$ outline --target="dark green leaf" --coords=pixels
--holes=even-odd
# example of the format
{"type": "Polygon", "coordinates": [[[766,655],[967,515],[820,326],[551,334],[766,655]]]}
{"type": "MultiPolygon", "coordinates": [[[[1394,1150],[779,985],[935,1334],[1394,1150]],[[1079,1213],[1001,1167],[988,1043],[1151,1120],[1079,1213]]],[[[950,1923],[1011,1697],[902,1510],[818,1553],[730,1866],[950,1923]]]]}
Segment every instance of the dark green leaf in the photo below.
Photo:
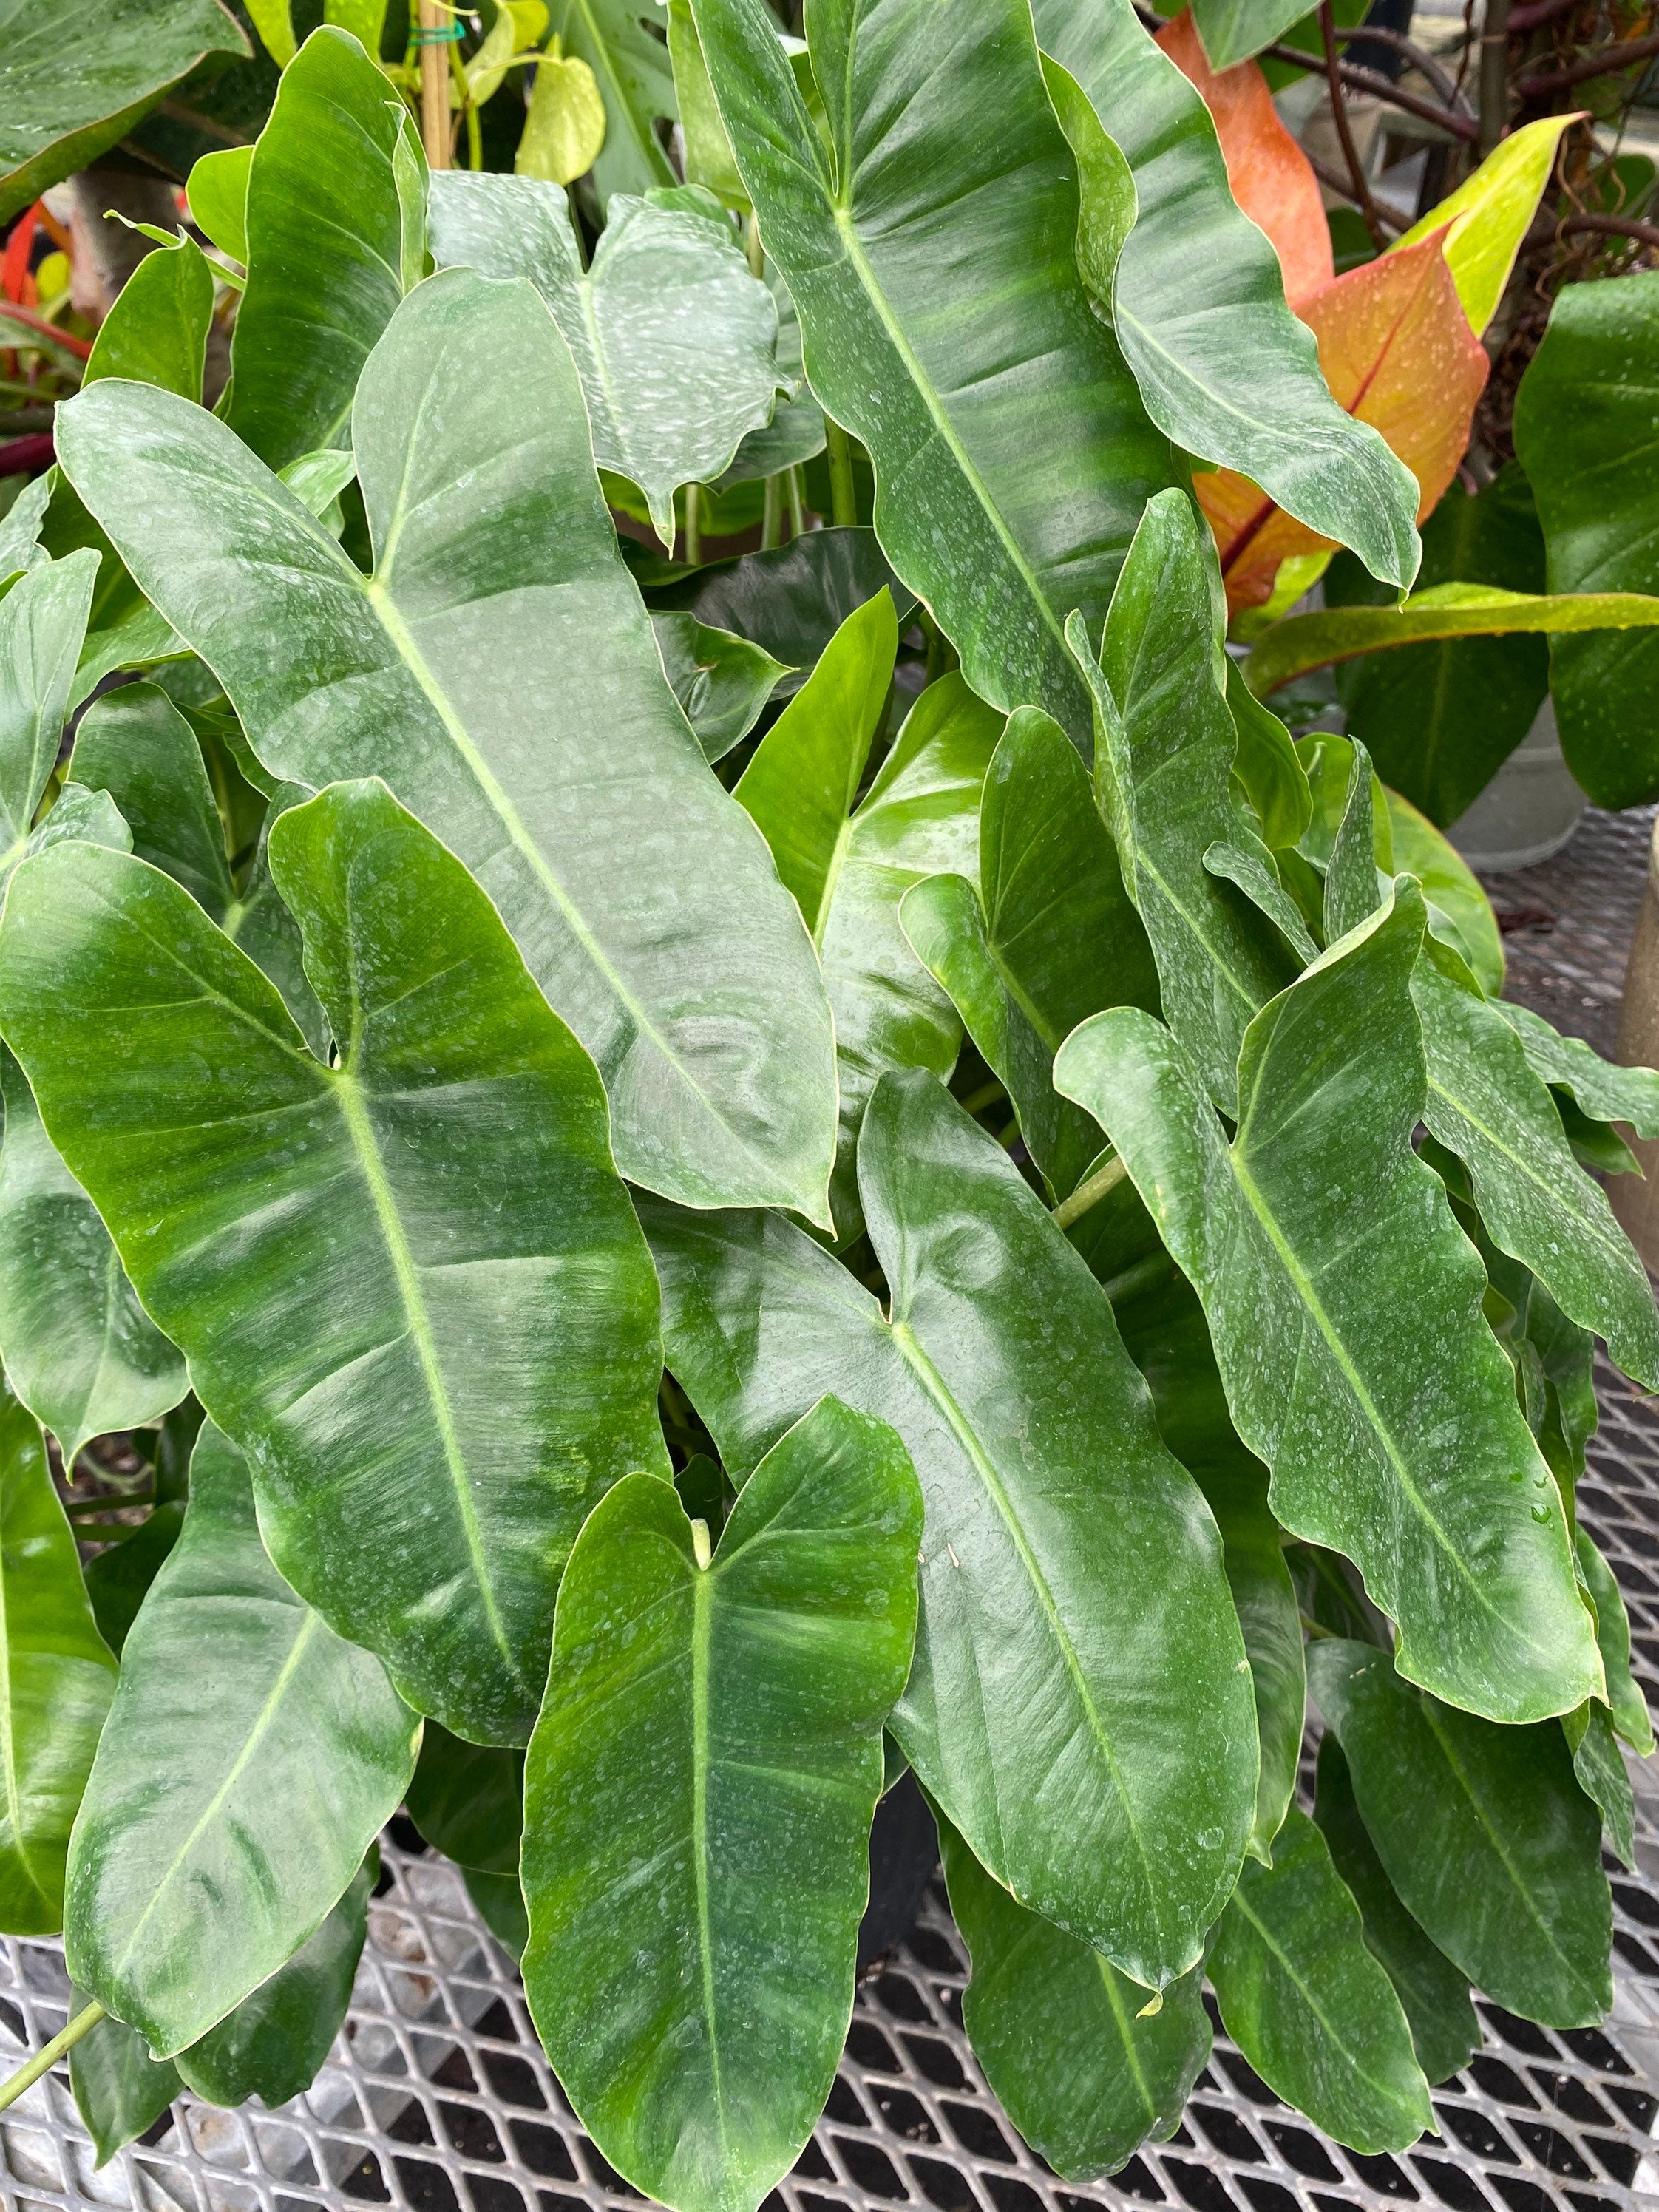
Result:
{"type": "Polygon", "coordinates": [[[672,122],[678,115],[672,71],[666,46],[653,31],[667,31],[666,15],[660,0],[552,0],[550,31],[562,40],[564,53],[586,61],[594,74],[605,109],[606,137],[592,167],[593,184],[603,210],[614,192],[641,192],[656,186],[672,186],[678,180],[655,129],[659,118],[672,122]]]}
{"type": "Polygon", "coordinates": [[[1256,54],[1281,38],[1305,13],[1302,0],[1193,0],[1194,19],[1212,68],[1218,72],[1256,54]]]}
{"type": "Polygon", "coordinates": [[[1166,2140],[1178,2124],[1186,2098],[1209,2055],[1212,2038],[1195,1970],[1164,1990],[1161,2008],[1146,2015],[1148,1993],[1119,1972],[1099,1952],[1021,1905],[988,1875],[948,1821],[939,1819],[939,1836],[952,1912],[972,1958],[972,1975],[963,1997],[963,2021],[987,2081],[1027,2143],[1067,2181],[1089,2181],[1115,2172],[1144,2140],[1166,2140]]]}
{"type": "Polygon", "coordinates": [[[1109,1005],[1133,1004],[1157,1012],[1159,981],[1145,931],[1125,891],[1115,848],[1094,803],[1086,772],[1062,729],[1040,709],[1020,708],[1011,717],[988,770],[980,807],[978,885],[955,873],[927,878],[905,895],[900,921],[913,947],[951,998],[979,1052],[1008,1091],[1029,1152],[1057,1198],[1068,1195],[1103,1148],[1102,1133],[1091,1117],[1055,1093],[1050,1079],[1054,1054],[1078,1023],[1109,1005]]]}
{"type": "Polygon", "coordinates": [[[802,101],[764,0],[703,0],[694,10],[721,114],[770,253],[787,277],[800,316],[812,389],[829,412],[865,441],[877,471],[877,529],[890,556],[957,646],[968,682],[997,706],[1042,705],[1087,751],[1089,706],[1060,627],[1073,606],[1099,624],[1144,501],[1177,473],[1167,441],[1152,427],[1115,339],[1091,313],[1073,260],[1078,201],[1064,141],[1046,94],[1025,0],[894,0],[878,16],[844,0],[815,9],[807,28],[835,151],[826,149],[802,101]],[[961,117],[995,114],[992,136],[963,131],[961,117]],[[942,258],[956,273],[945,300],[939,278],[942,258]]]}
{"type": "Polygon", "coordinates": [[[84,1566],[85,1586],[100,1636],[118,1657],[155,1575],[176,1543],[184,1522],[184,1500],[159,1503],[139,1527],[106,1547],[84,1566]]]}
{"type": "Polygon", "coordinates": [[[525,1985],[542,2043],[585,2126],[623,2176],[684,2212],[750,2212],[803,2148],[830,2091],[851,2013],[858,1923],[867,1897],[869,1827],[882,1783],[881,1726],[910,1668],[922,1504],[905,1449],[890,1429],[827,1397],[776,1443],[748,1479],[710,1562],[707,1529],[688,1520],[672,1486],[644,1474],[624,1479],[593,1512],[573,1550],[562,1589],[547,1699],[528,1754],[523,1880],[531,1914],[525,1985]]]}
{"type": "Polygon", "coordinates": [[[1604,1060],[1588,1043],[1576,1036],[1558,1033],[1549,1023],[1528,1008],[1506,1001],[1494,1001],[1497,1009],[1517,1032],[1530,1065],[1543,1081],[1568,1093],[1585,1115],[1604,1121],[1628,1121],[1640,1137],[1659,1136],[1659,1073],[1643,1067],[1626,1067],[1604,1060]]]}
{"type": "Polygon", "coordinates": [[[1309,827],[1312,810],[1307,774],[1285,724],[1251,694],[1238,663],[1230,656],[1227,662],[1225,697],[1235,724],[1237,744],[1234,769],[1256,811],[1267,842],[1272,848],[1295,847],[1309,827]]]}
{"type": "Polygon", "coordinates": [[[0,1929],[23,1936],[54,1933],[62,1924],[66,1849],[115,1684],[115,1664],[97,1632],[82,1583],[74,1538],[55,1491],[40,1426],[0,1378],[0,1929]]]}
{"type": "Polygon", "coordinates": [[[653,613],[653,625],[667,678],[709,763],[720,759],[750,732],[780,679],[790,672],[761,647],[726,631],[705,626],[689,612],[667,611],[653,613]]]}
{"type": "MultiPolygon", "coordinates": [[[[1422,814],[1395,792],[1385,791],[1392,860],[1378,863],[1416,876],[1427,900],[1429,930],[1462,955],[1484,990],[1495,1000],[1504,986],[1505,960],[1498,924],[1484,890],[1456,851],[1422,814]]],[[[1659,1082],[1654,1083],[1655,1112],[1659,1115],[1659,1082]]],[[[1504,1008],[1505,1014],[1522,1015],[1525,1010],[1504,1008]]]]}
{"type": "Polygon", "coordinates": [[[1613,1725],[1638,1753],[1647,1757],[1655,1748],[1655,1736],[1644,1696],[1632,1674],[1629,1620],[1623,1597],[1611,1570],[1582,1522],[1576,1528],[1576,1553],[1581,1574],[1595,1608],[1598,1644],[1602,1655],[1613,1725]]]}
{"type": "Polygon", "coordinates": [[[220,677],[266,770],[313,787],[376,770],[480,875],[556,1006],[593,1054],[609,1085],[617,1160],[629,1177],[695,1203],[778,1202],[823,1218],[835,1107],[830,1020],[808,942],[759,841],[714,779],[665,682],[647,619],[621,564],[592,466],[585,414],[568,352],[532,291],[452,270],[424,283],[404,304],[362,375],[355,422],[359,474],[380,556],[372,579],[220,423],[168,394],[112,383],[94,387],[62,413],[59,449],[141,569],[143,581],[220,677]]]}
{"type": "Polygon", "coordinates": [[[523,1752],[468,1743],[429,1720],[424,1729],[419,1759],[406,1796],[407,1812],[426,1841],[467,1869],[489,1874],[517,1875],[523,1811],[523,1752]]]}
{"type": "Polygon", "coordinates": [[[201,401],[206,347],[215,296],[213,270],[199,246],[181,232],[175,246],[155,250],[138,263],[100,326],[82,376],[83,386],[106,376],[128,378],[159,386],[195,403],[201,401]]]}
{"type": "Polygon", "coordinates": [[[180,883],[213,920],[222,924],[234,897],[221,819],[195,732],[170,698],[153,684],[125,685],[93,702],[77,728],[70,772],[79,784],[110,793],[132,830],[132,851],[180,883]]]}
{"type": "Polygon", "coordinates": [[[528,1940],[528,1916],[518,1875],[492,1875],[465,1868],[461,1870],[467,1892],[492,1933],[510,1954],[515,1965],[520,1964],[528,1940]]]}
{"type": "MultiPolygon", "coordinates": [[[[70,2076],[76,2108],[94,2142],[96,2167],[101,2167],[120,2148],[148,2130],[180,2094],[182,2084],[172,2061],[153,2061],[143,2035],[107,2014],[70,2048],[70,2076]]],[[[84,1992],[72,1991],[72,2011],[78,2012],[87,2002],[84,1992]]]]}
{"type": "Polygon", "coordinates": [[[1344,1753],[1335,1735],[1328,1731],[1319,1747],[1315,1816],[1335,1867],[1360,1910],[1365,1944],[1385,1968],[1405,2012],[1418,2060],[1428,2081],[1437,2084],[1462,2069],[1482,2040],[1480,2024],[1471,2000],[1468,1981],[1429,1938],[1399,1899],[1361,1819],[1344,1753]]]}
{"type": "Polygon", "coordinates": [[[1403,2149],[1435,2124],[1425,2080],[1417,2061],[1406,2016],[1388,1975],[1364,1943],[1361,1912],[1334,1866],[1322,1832],[1294,1806],[1286,1815],[1271,1869],[1248,1863],[1211,1947],[1206,1963],[1226,2030],[1267,2084],[1329,2135],[1363,2154],[1403,2149]]]}
{"type": "Polygon", "coordinates": [[[202,155],[191,165],[186,186],[191,221],[223,254],[246,268],[248,254],[246,234],[246,204],[249,172],[254,149],[251,145],[229,147],[202,155]]]}
{"type": "Polygon", "coordinates": [[[221,1432],[208,1425],[195,1450],[185,1527],[127,1639],[117,1692],[75,1832],[65,1911],[65,1952],[74,1980],[143,2034],[159,2055],[170,2057],[197,2041],[287,1961],[333,1910],[402,1795],[413,1768],[419,1725],[373,1656],[343,1641],[282,1582],[261,1544],[246,1461],[221,1432]]]}
{"type": "Polygon", "coordinates": [[[1452,1218],[1440,1181],[1411,1149],[1426,1091],[1411,978],[1425,932],[1421,895],[1404,878],[1385,915],[1318,963],[1251,1023],[1239,1065],[1240,1121],[1231,1146],[1171,1036],[1138,1009],[1100,1014],[1068,1040],[1055,1066],[1056,1087],[1092,1109],[1118,1148],[1168,1247],[1203,1299],[1237,1432],[1273,1472],[1273,1510],[1288,1530],[1353,1558],[1375,1601],[1400,1624],[1401,1668],[1471,1706],[1512,1722],[1561,1711],[1600,1690],[1601,1666],[1573,1577],[1560,1496],[1516,1405],[1510,1370],[1480,1316],[1486,1273],[1452,1218]]]}
{"type": "Polygon", "coordinates": [[[91,604],[97,560],[86,550],[29,569],[0,599],[0,888],[24,854],[38,807],[58,759],[63,726],[71,702],[70,689],[91,604]]]}
{"type": "Polygon", "coordinates": [[[373,781],[340,787],[282,817],[271,838],[272,871],[306,937],[307,961],[341,1048],[337,1068],[312,1060],[270,984],[170,879],[136,859],[65,844],[18,871],[0,932],[0,1018],[41,1091],[44,1119],[95,1199],[145,1302],[187,1353],[202,1402],[251,1452],[266,1540],[281,1569],[340,1631],[377,1650],[426,1710],[482,1741],[525,1741],[540,1698],[559,1566],[586,1510],[618,1474],[666,1462],[654,1412],[659,1357],[650,1257],[610,1159],[604,1098],[590,1063],[536,988],[488,899],[458,862],[373,781]],[[112,1060],[131,1073],[114,1094],[106,1080],[112,1060]]]}
{"type": "Polygon", "coordinates": [[[1096,1285],[1007,1157],[927,1074],[884,1076],[873,1094],[860,1140],[860,1185],[871,1239],[890,1286],[890,1317],[836,1261],[775,1214],[690,1215],[653,1205],[646,1214],[662,1280],[669,1358],[737,1478],[826,1389],[892,1423],[910,1449],[928,1505],[915,1667],[891,1728],[918,1774],[995,1880],[1153,1988],[1186,1972],[1233,1880],[1251,1823],[1257,1765],[1253,1698],[1215,1528],[1195,1487],[1158,1441],[1150,1403],[1096,1285]]]}
{"type": "Polygon", "coordinates": [[[1601,1812],[1607,1842],[1627,1870],[1635,1871],[1634,1826],[1635,1813],[1632,1787],[1606,1707],[1595,1701],[1589,1701],[1562,1718],[1563,1733],[1572,1754],[1574,1772],[1581,1788],[1601,1812]]]}
{"type": "Polygon", "coordinates": [[[1610,2005],[1611,1899],[1599,1852],[1601,1815],[1580,1791],[1560,1726],[1500,1727],[1441,1703],[1397,1675],[1386,1653],[1334,1639],[1314,1644],[1309,1653],[1310,1690],[1343,1747],[1363,1820],[1400,1899],[1436,1944],[1491,1998],[1523,2016],[1559,2027],[1599,2023],[1610,2005]]]}
{"type": "MultiPolygon", "coordinates": [[[[1659,591],[1659,539],[1650,452],[1659,375],[1659,271],[1640,271],[1615,283],[1565,287],[1554,303],[1545,337],[1525,375],[1516,404],[1515,443],[1535,494],[1547,546],[1548,585],[1551,592],[1659,591]]],[[[1659,793],[1659,744],[1656,744],[1656,696],[1659,695],[1659,634],[1632,629],[1560,638],[1551,646],[1551,685],[1567,765],[1595,804],[1613,808],[1643,804],[1659,793]]]]}

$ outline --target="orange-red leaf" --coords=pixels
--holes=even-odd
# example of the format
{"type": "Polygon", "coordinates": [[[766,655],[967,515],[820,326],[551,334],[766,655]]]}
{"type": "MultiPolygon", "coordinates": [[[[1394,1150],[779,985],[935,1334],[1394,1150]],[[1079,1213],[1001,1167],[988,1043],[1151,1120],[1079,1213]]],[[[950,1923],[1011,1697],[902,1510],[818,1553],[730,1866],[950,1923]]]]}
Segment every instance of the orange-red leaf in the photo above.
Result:
{"type": "MultiPolygon", "coordinates": [[[[1432,509],[1449,483],[1467,445],[1470,420],[1488,374],[1488,358],[1471,329],[1442,251],[1443,232],[1352,270],[1297,302],[1297,313],[1316,332],[1322,371],[1339,404],[1375,428],[1419,480],[1419,521],[1432,509]]],[[[1218,539],[1231,611],[1266,603],[1280,562],[1331,544],[1279,509],[1250,481],[1229,471],[1197,477],[1196,493],[1218,539]]]]}
{"type": "Polygon", "coordinates": [[[1283,270],[1287,299],[1298,309],[1302,297],[1334,279],[1334,264],[1330,237],[1317,180],[1305,155],[1279,117],[1267,82],[1256,62],[1248,61],[1219,73],[1211,70],[1188,8],[1158,32],[1157,42],[1200,93],[1214,120],[1234,199],[1273,244],[1283,270]]]}

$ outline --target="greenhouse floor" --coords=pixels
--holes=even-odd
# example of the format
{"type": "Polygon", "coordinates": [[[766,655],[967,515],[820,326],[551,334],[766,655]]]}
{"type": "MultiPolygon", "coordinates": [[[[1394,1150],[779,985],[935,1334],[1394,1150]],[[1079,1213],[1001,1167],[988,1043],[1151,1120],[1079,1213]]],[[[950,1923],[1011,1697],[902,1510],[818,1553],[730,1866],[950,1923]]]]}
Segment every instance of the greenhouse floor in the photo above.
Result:
{"type": "MultiPolygon", "coordinates": [[[[1398,2157],[1358,2157],[1322,2138],[1268,2091],[1223,2036],[1171,2142],[1144,2150],[1109,2184],[1062,2185],[1021,2145],[983,2083],[961,2031],[964,1955],[936,1892],[910,1942],[860,1991],[843,2063],[823,2122],[770,2212],[866,2212],[905,2203],[939,2212],[1071,2212],[1128,2201],[1209,2212],[1376,2212],[1384,2199],[1461,2212],[1659,2210],[1659,1776],[1636,1768],[1638,1873],[1613,1867],[1616,2001],[1605,2031],[1547,2032],[1482,2002],[1486,2048],[1433,2100],[1442,2135],[1398,2157]]],[[[99,2173],[60,2065],[0,2120],[0,2202],[25,2212],[104,2206],[209,2212],[304,2212],[305,2207],[392,2204],[416,2212],[601,2212],[641,2202],[583,2136],[535,2042],[516,1973],[473,1911],[459,1875],[398,1821],[382,1844],[384,1875],[346,2030],[311,2092],[280,2111],[224,2112],[185,2099],[99,2173]]],[[[1640,896],[1650,816],[1591,814],[1562,856],[1492,884],[1511,961],[1510,993],[1608,1052],[1613,1045],[1626,951],[1640,896]]],[[[1585,1521],[1615,1569],[1631,1608],[1637,1670],[1659,1705],[1659,1416],[1603,1368],[1601,1426],[1578,1499],[1585,1521]]],[[[55,1942],[0,1942],[0,2062],[39,2046],[65,2024],[69,1989],[55,1942]]]]}

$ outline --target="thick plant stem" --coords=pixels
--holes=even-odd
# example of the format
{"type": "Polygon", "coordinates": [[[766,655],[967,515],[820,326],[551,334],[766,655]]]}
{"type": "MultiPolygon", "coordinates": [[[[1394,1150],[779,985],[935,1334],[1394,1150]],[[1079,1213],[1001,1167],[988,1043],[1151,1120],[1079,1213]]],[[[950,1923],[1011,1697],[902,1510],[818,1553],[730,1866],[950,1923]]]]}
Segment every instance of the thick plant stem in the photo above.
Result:
{"type": "Polygon", "coordinates": [[[422,137],[429,169],[446,172],[450,167],[449,64],[444,40],[437,35],[447,30],[448,18],[439,0],[418,0],[417,27],[424,35],[419,43],[422,100],[422,137]]]}
{"type": "Polygon", "coordinates": [[[63,2030],[0,2087],[0,2112],[10,2106],[81,2039],[106,2014],[103,2006],[95,2000],[70,2021],[63,2030]]]}
{"type": "Polygon", "coordinates": [[[1352,185],[1354,198],[1376,247],[1380,252],[1387,244],[1383,228],[1357,147],[1346,107],[1331,0],[1321,0],[1320,18],[1330,104],[1335,129],[1352,185]]]}
{"type": "Polygon", "coordinates": [[[1509,119],[1508,62],[1510,0],[1486,0],[1486,12],[1480,42],[1478,154],[1482,160],[1493,150],[1505,133],[1509,119]]]}
{"type": "Polygon", "coordinates": [[[801,465],[797,464],[787,471],[787,486],[792,536],[799,537],[804,534],[806,529],[804,475],[801,465]]]}
{"type": "Polygon", "coordinates": [[[837,526],[854,525],[857,520],[856,498],[850,447],[846,430],[825,415],[826,445],[831,489],[832,523],[837,526]]]}
{"type": "Polygon", "coordinates": [[[782,475],[774,475],[765,480],[763,525],[762,550],[769,550],[777,546],[781,539],[784,504],[784,480],[782,475]]]}
{"type": "Polygon", "coordinates": [[[1057,1227],[1064,1231],[1109,1194],[1127,1176],[1127,1168],[1120,1158],[1114,1156],[1087,1176],[1069,1196],[1050,1211],[1057,1227]]]}

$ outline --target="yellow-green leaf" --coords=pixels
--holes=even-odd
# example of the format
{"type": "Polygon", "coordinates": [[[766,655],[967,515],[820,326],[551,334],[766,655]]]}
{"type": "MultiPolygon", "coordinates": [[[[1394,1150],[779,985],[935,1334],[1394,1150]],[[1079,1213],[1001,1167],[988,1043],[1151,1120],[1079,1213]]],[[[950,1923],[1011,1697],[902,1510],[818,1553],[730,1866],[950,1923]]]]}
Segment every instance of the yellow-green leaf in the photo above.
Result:
{"type": "Polygon", "coordinates": [[[1579,115],[1572,112],[1547,117],[1523,126],[1504,141],[1457,190],[1431,210],[1389,247],[1391,252],[1416,244],[1449,224],[1443,251],[1460,300],[1477,337],[1481,336],[1497,309],[1518,250],[1546,186],[1561,136],[1579,115]]]}
{"type": "Polygon", "coordinates": [[[591,169],[606,137],[606,112],[592,70],[580,58],[547,58],[538,65],[535,86],[514,163],[516,173],[567,185],[591,169]]]}

